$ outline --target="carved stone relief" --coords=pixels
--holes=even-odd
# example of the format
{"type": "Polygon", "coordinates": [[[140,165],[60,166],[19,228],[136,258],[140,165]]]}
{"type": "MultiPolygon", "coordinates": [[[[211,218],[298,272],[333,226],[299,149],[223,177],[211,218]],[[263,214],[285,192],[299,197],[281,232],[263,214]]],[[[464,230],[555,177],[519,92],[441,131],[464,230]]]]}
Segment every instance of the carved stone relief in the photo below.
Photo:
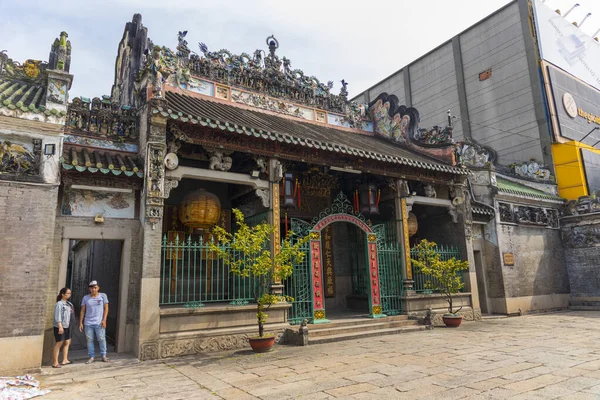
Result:
{"type": "Polygon", "coordinates": [[[522,225],[534,225],[555,228],[559,227],[558,219],[559,217],[559,213],[557,209],[549,209],[541,207],[516,205],[507,203],[500,202],[498,204],[500,220],[502,222],[515,223],[522,225]]]}
{"type": "Polygon", "coordinates": [[[564,243],[568,246],[574,248],[583,248],[600,246],[600,226],[596,225],[587,225],[583,226],[578,226],[568,229],[563,230],[562,235],[564,243]]]}
{"type": "Polygon", "coordinates": [[[255,192],[256,194],[261,200],[263,207],[269,208],[270,204],[270,193],[268,189],[256,189],[255,192]]]}
{"type": "Polygon", "coordinates": [[[165,198],[169,198],[171,190],[177,188],[179,184],[179,180],[175,179],[171,179],[169,178],[165,180],[165,185],[164,194],[165,198]]]}
{"type": "Polygon", "coordinates": [[[458,213],[456,209],[449,209],[448,212],[451,217],[453,223],[458,223],[458,213]]]}
{"type": "Polygon", "coordinates": [[[31,147],[28,149],[25,143],[22,145],[8,140],[0,141],[0,174],[12,174],[34,176],[38,176],[40,173],[42,139],[34,139],[31,147]]]}
{"type": "Polygon", "coordinates": [[[510,223],[514,222],[514,218],[512,208],[510,204],[504,203],[498,203],[499,213],[501,223],[502,222],[510,222],[510,223]]]}
{"type": "Polygon", "coordinates": [[[146,199],[146,217],[153,227],[159,222],[162,217],[164,198],[164,159],[166,147],[164,144],[152,144],[148,145],[147,160],[146,199]]]}
{"type": "Polygon", "coordinates": [[[161,343],[161,358],[165,358],[169,357],[185,355],[194,353],[194,340],[179,340],[177,341],[165,341],[161,343]]]}
{"type": "Polygon", "coordinates": [[[513,174],[522,177],[528,178],[539,181],[546,182],[550,182],[553,178],[549,170],[542,164],[532,159],[532,160],[521,164],[515,163],[511,164],[509,168],[513,174]]]}
{"type": "Polygon", "coordinates": [[[207,352],[213,352],[248,347],[247,334],[240,334],[234,335],[216,336],[193,339],[163,341],[160,346],[160,352],[161,358],[172,357],[207,352]]]}
{"type": "Polygon", "coordinates": [[[159,357],[158,344],[157,342],[145,342],[141,344],[140,355],[139,357],[141,361],[158,359],[159,357]]]}
{"type": "Polygon", "coordinates": [[[209,149],[205,149],[209,152],[209,169],[216,170],[226,172],[230,170],[232,166],[232,158],[228,155],[218,150],[209,149]]]}
{"type": "Polygon", "coordinates": [[[271,170],[269,174],[272,182],[280,182],[283,178],[283,167],[282,163],[278,160],[272,159],[271,161],[270,159],[271,166],[271,170]]]}
{"type": "Polygon", "coordinates": [[[455,150],[457,162],[462,165],[469,167],[483,168],[489,163],[493,164],[496,160],[497,157],[495,152],[491,147],[483,146],[473,142],[465,142],[460,142],[455,145],[455,150]]]}
{"type": "Polygon", "coordinates": [[[426,196],[430,198],[436,198],[437,196],[437,194],[435,188],[432,184],[427,184],[424,186],[425,194],[426,196]]]}
{"type": "Polygon", "coordinates": [[[264,158],[260,157],[259,157],[255,159],[257,166],[261,173],[265,173],[267,169],[267,163],[264,158]]]}
{"type": "Polygon", "coordinates": [[[565,207],[565,213],[568,215],[578,215],[591,213],[600,212],[600,191],[593,193],[589,196],[583,196],[576,200],[570,201],[565,207]]]}

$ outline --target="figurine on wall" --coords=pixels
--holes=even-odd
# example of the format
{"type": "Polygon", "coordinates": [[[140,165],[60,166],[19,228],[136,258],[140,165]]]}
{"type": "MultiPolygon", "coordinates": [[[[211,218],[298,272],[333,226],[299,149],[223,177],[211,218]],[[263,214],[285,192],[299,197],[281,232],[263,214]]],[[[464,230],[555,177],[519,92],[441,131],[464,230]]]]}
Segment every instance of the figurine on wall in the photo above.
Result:
{"type": "Polygon", "coordinates": [[[218,151],[214,151],[211,155],[209,159],[209,169],[213,170],[217,170],[221,171],[226,172],[230,170],[232,166],[232,158],[229,156],[224,156],[222,152],[218,151]]]}
{"type": "Polygon", "coordinates": [[[437,196],[436,190],[432,184],[426,184],[424,187],[425,195],[430,198],[436,198],[437,196]]]}

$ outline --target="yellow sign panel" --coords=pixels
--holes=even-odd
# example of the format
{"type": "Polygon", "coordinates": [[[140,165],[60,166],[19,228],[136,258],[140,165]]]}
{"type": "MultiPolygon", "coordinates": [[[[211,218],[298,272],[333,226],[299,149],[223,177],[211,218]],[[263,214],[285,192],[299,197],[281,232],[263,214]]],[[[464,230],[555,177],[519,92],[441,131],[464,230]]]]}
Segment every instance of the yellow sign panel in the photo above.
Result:
{"type": "Polygon", "coordinates": [[[401,205],[403,225],[404,247],[405,258],[406,266],[406,278],[410,280],[412,279],[412,272],[410,250],[409,233],[408,224],[408,220],[407,205],[406,200],[404,197],[401,201],[401,205]]]}
{"type": "Polygon", "coordinates": [[[514,266],[515,261],[513,253],[503,253],[503,261],[505,266],[514,266]]]}

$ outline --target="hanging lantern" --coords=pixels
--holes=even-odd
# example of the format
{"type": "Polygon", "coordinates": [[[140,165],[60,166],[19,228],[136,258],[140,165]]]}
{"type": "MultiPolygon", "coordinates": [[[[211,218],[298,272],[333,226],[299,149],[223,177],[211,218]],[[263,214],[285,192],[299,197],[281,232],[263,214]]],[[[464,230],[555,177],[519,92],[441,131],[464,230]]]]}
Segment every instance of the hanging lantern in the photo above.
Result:
{"type": "Polygon", "coordinates": [[[379,214],[379,210],[380,190],[373,184],[362,185],[359,191],[360,207],[360,212],[364,214],[377,215],[379,214]]]}
{"type": "Polygon", "coordinates": [[[412,236],[416,234],[418,230],[418,223],[416,215],[411,212],[410,212],[408,216],[408,228],[409,236],[412,236]]]}
{"type": "Polygon", "coordinates": [[[293,173],[285,173],[283,180],[283,207],[288,207],[295,208],[298,200],[298,204],[300,197],[299,188],[299,184],[298,179],[294,179],[293,173]]]}
{"type": "Polygon", "coordinates": [[[179,211],[179,218],[182,223],[192,231],[199,229],[207,229],[215,225],[218,221],[220,216],[221,206],[219,198],[215,195],[201,188],[186,195],[181,203],[179,211]]]}

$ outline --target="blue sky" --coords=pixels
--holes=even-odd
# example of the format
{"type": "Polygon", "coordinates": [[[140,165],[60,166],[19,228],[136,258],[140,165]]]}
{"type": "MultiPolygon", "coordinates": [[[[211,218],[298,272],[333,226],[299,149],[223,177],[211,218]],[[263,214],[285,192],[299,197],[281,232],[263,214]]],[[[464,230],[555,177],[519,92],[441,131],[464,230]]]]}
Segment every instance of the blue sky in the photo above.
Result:
{"type": "MultiPolygon", "coordinates": [[[[334,80],[338,91],[342,77],[350,83],[348,88],[352,97],[506,4],[509,0],[415,0],[377,1],[306,0],[299,2],[264,0],[228,1],[184,0],[168,2],[155,0],[70,0],[40,1],[0,0],[0,50],[7,50],[9,57],[21,62],[29,58],[47,60],[51,44],[62,30],[68,32],[72,47],[71,73],[75,76],[70,95],[92,97],[109,94],[113,80],[116,51],[126,22],[130,21],[134,13],[140,13],[154,43],[175,49],[178,30],[188,30],[187,38],[191,49],[197,51],[197,42],[205,42],[211,51],[226,48],[235,53],[251,52],[258,48],[266,49],[265,38],[273,33],[280,43],[278,54],[291,59],[293,68],[299,68],[323,81],[334,80]]],[[[579,0],[581,6],[568,17],[579,22],[588,11],[596,13],[586,23],[584,30],[591,34],[600,27],[600,0],[579,0]]],[[[547,0],[549,6],[567,11],[575,0],[547,0]]]]}

